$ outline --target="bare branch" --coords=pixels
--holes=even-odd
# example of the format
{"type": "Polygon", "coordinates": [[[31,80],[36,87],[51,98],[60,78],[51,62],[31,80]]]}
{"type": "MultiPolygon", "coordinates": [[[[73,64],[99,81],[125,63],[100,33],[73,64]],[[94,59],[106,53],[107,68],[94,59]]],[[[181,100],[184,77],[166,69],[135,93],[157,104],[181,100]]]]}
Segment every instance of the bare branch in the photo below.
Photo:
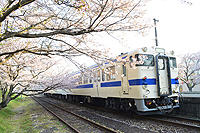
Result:
{"type": "MultiPolygon", "coordinates": [[[[36,0],[21,0],[16,4],[14,5],[10,8],[6,8],[6,9],[0,17],[0,23],[4,21],[8,15],[9,15],[14,11],[20,8],[21,7],[22,7],[31,3],[35,1],[36,0]]],[[[7,7],[8,7],[12,4],[10,2],[7,7]]]]}

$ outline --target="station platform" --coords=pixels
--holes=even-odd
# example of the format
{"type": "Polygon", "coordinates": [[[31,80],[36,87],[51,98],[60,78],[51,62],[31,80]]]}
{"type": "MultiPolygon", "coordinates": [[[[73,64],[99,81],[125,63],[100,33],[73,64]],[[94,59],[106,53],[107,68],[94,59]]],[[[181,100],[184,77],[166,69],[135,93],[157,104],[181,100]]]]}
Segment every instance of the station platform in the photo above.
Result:
{"type": "Polygon", "coordinates": [[[198,94],[181,94],[183,98],[184,97],[191,97],[200,98],[200,93],[198,94]]]}

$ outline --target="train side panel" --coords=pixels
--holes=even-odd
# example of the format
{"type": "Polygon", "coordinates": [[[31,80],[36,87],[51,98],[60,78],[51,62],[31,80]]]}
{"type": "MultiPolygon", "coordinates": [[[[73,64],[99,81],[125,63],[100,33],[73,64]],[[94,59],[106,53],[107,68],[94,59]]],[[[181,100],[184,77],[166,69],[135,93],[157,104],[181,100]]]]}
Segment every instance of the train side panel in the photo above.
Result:
{"type": "MultiPolygon", "coordinates": [[[[67,95],[71,96],[71,99],[81,99],[89,102],[89,103],[105,105],[107,107],[114,109],[129,111],[135,111],[141,113],[150,114],[146,112],[156,113],[153,111],[157,111],[162,113],[169,112],[174,108],[179,107],[178,102],[178,75],[178,70],[176,64],[176,59],[174,55],[165,53],[165,49],[145,48],[140,48],[125,54],[123,54],[119,57],[124,60],[120,62],[116,60],[112,63],[106,63],[101,66],[101,70],[97,65],[92,66],[91,69],[93,72],[93,80],[86,83],[84,81],[84,76],[81,82],[77,83],[71,90],[71,92],[67,95]],[[134,61],[138,63],[133,66],[134,61]]],[[[80,76],[80,73],[77,73],[74,77],[80,76]]]]}

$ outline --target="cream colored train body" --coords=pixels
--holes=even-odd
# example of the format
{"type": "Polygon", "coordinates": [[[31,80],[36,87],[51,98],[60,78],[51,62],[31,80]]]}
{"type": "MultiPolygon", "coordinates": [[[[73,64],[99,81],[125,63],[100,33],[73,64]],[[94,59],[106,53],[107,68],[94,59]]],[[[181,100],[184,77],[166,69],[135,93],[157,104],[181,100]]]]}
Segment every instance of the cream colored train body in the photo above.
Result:
{"type": "Polygon", "coordinates": [[[95,104],[109,108],[120,110],[123,110],[128,112],[133,111],[139,114],[159,114],[163,113],[170,112],[175,108],[179,107],[178,96],[178,90],[179,92],[178,83],[178,72],[176,62],[176,58],[173,53],[173,51],[168,54],[164,49],[156,47],[143,47],[145,48],[140,48],[121,55],[115,60],[111,63],[105,63],[101,66],[95,65],[89,68],[94,74],[81,74],[81,72],[74,73],[72,74],[73,78],[77,78],[81,79],[76,84],[71,90],[70,94],[67,95],[67,99],[71,101],[84,102],[95,104]],[[88,75],[86,76],[80,76],[82,75],[88,75]]]}

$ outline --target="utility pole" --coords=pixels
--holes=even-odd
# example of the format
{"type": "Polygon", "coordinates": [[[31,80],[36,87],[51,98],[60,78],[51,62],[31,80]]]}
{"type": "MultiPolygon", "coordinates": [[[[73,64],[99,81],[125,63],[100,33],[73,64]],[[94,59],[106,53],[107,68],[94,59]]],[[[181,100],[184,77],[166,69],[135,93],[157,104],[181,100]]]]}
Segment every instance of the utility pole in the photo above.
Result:
{"type": "Polygon", "coordinates": [[[158,46],[157,31],[156,26],[156,22],[159,22],[159,20],[156,20],[154,17],[153,21],[154,19],[155,31],[155,38],[156,46],[158,46]]]}

